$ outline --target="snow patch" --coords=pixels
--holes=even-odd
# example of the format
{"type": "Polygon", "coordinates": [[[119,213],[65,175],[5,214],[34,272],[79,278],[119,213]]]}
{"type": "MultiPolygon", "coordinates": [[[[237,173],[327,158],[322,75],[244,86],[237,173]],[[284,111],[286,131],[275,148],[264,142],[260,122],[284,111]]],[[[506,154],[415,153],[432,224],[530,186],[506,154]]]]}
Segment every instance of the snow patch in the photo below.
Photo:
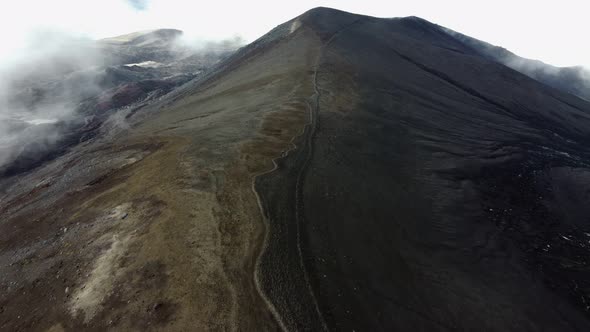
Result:
{"type": "Polygon", "coordinates": [[[142,61],[144,62],[136,63],[126,64],[123,66],[129,67],[136,66],[146,68],[154,68],[161,67],[162,65],[161,63],[153,61],[142,61]]]}

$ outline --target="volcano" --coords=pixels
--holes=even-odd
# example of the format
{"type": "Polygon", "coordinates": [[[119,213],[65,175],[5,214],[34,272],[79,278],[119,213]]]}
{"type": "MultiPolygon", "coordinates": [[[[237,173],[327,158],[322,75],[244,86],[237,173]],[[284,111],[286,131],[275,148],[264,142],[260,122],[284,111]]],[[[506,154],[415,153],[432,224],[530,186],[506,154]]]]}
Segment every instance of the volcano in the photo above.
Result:
{"type": "MultiPolygon", "coordinates": [[[[279,26],[186,82],[171,86],[126,117],[124,130],[104,130],[36,167],[0,178],[0,328],[4,330],[266,330],[443,331],[478,330],[501,331],[581,331],[590,329],[590,207],[590,104],[580,83],[560,74],[539,76],[511,62],[502,50],[416,17],[386,19],[357,15],[327,8],[315,8],[279,26]]],[[[100,100],[100,106],[115,102],[138,88],[124,85],[100,100]]],[[[153,35],[141,39],[132,34],[103,42],[112,44],[131,43],[153,45],[153,35]]],[[[175,30],[164,30],[159,34],[176,35],[175,30]]],[[[134,66],[146,59],[133,59],[134,66]]]]}

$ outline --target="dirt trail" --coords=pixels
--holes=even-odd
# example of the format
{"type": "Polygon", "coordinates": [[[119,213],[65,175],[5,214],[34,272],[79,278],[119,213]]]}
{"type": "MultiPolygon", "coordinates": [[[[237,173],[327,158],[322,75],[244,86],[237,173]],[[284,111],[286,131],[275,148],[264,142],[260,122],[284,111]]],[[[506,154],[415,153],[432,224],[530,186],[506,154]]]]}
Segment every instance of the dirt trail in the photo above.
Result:
{"type": "Polygon", "coordinates": [[[258,205],[265,221],[266,231],[263,247],[257,259],[255,277],[257,288],[282,328],[285,332],[289,329],[272,301],[264,291],[260,279],[260,265],[261,259],[268,248],[269,234],[270,230],[268,217],[266,219],[266,212],[260,198],[260,194],[256,189],[256,182],[258,178],[268,175],[276,171],[279,166],[277,161],[282,160],[289,157],[289,153],[299,148],[295,143],[295,141],[302,139],[298,153],[306,154],[303,163],[300,167],[296,177],[294,194],[295,200],[295,223],[296,227],[295,234],[296,247],[298,259],[298,264],[305,280],[306,290],[299,290],[308,292],[316,315],[321,325],[320,328],[326,332],[328,329],[313,291],[305,265],[301,244],[301,225],[304,221],[303,210],[303,181],[313,155],[313,139],[318,125],[320,104],[321,92],[318,82],[318,74],[325,49],[333,42],[338,35],[350,27],[362,21],[362,19],[358,19],[335,32],[328,40],[319,45],[316,58],[312,67],[313,68],[312,83],[314,92],[307,103],[309,111],[309,121],[304,127],[301,133],[292,138],[290,148],[282,153],[280,157],[273,159],[273,168],[263,173],[254,176],[252,180],[252,188],[257,198],[258,205]]]}

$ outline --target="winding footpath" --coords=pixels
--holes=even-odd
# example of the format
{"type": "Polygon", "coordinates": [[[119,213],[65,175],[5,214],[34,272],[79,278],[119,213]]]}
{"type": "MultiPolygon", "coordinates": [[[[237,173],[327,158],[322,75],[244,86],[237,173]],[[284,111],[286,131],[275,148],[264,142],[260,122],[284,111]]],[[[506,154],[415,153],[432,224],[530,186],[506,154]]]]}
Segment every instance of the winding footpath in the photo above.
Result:
{"type": "Polygon", "coordinates": [[[277,160],[284,158],[291,152],[298,148],[294,141],[303,135],[305,142],[303,147],[307,153],[303,164],[298,173],[295,187],[296,241],[300,267],[304,275],[306,286],[312,300],[314,308],[324,331],[329,330],[319,307],[319,305],[312,288],[307,270],[305,266],[301,245],[301,226],[304,221],[303,182],[313,155],[313,141],[318,124],[321,93],[318,82],[318,74],[325,48],[329,46],[335,39],[338,35],[353,25],[359,23],[363,19],[359,19],[345,26],[337,31],[325,42],[320,47],[313,68],[313,77],[312,81],[313,85],[314,93],[310,98],[312,102],[308,102],[310,120],[304,127],[300,133],[291,139],[290,146],[286,151],[282,152],[280,156],[272,160],[273,168],[269,170],[253,176],[251,186],[256,198],[261,215],[264,221],[265,233],[262,247],[257,257],[254,272],[254,278],[257,291],[267,305],[270,311],[283,331],[289,330],[275,306],[263,290],[260,279],[260,269],[261,259],[268,247],[270,224],[265,212],[263,206],[260,196],[255,186],[257,178],[273,172],[278,168],[277,160]]]}

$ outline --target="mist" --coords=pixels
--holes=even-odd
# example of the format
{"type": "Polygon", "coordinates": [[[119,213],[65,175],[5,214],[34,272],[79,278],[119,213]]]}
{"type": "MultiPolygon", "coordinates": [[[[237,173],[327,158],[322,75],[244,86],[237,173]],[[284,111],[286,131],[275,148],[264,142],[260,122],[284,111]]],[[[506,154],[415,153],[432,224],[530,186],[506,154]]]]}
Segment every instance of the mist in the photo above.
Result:
{"type": "Polygon", "coordinates": [[[208,40],[184,34],[180,31],[168,29],[142,32],[118,37],[98,40],[59,30],[34,30],[29,33],[20,48],[14,50],[9,56],[5,55],[0,63],[0,158],[0,175],[23,171],[39,165],[43,161],[64,152],[69,147],[95,136],[103,124],[124,128],[128,127],[126,114],[134,104],[165,94],[179,84],[184,84],[212,66],[222,58],[243,44],[243,40],[236,36],[230,39],[208,40]]]}
{"type": "Polygon", "coordinates": [[[0,157],[0,168],[12,162],[24,154],[34,154],[51,149],[58,141],[66,124],[75,119],[75,108],[81,100],[98,92],[99,88],[95,81],[97,67],[103,65],[101,52],[92,45],[92,40],[83,38],[60,31],[35,30],[30,32],[21,48],[13,52],[0,63],[0,157]]]}
{"type": "Polygon", "coordinates": [[[238,34],[213,29],[206,33],[193,29],[168,40],[166,36],[147,41],[147,45],[103,42],[102,38],[172,26],[176,21],[156,19],[142,11],[155,4],[150,1],[107,0],[99,2],[83,2],[60,0],[49,3],[35,3],[18,2],[5,6],[0,16],[2,24],[0,50],[0,175],[27,169],[98,133],[103,123],[125,128],[128,117],[122,115],[138,103],[164,94],[175,87],[192,79],[245,42],[238,34]]]}
{"type": "Polygon", "coordinates": [[[589,101],[590,101],[590,70],[582,66],[566,67],[557,67],[538,61],[526,59],[512,54],[505,60],[504,64],[533,78],[554,87],[559,88],[589,101]]]}

